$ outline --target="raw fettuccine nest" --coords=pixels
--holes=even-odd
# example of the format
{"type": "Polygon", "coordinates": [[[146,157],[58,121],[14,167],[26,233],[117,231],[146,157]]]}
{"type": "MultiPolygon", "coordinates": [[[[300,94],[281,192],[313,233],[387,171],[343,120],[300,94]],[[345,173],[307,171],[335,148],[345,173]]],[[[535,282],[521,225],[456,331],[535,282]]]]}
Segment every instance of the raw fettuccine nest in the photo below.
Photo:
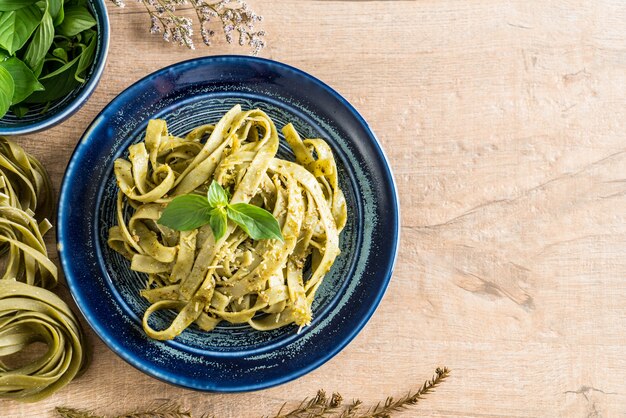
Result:
{"type": "Polygon", "coordinates": [[[147,287],[140,294],[152,304],[144,314],[143,325],[147,334],[154,339],[173,339],[194,322],[202,329],[209,331],[222,321],[245,323],[258,330],[268,330],[294,323],[301,327],[311,323],[313,297],[339,253],[339,234],[346,222],[346,202],[338,184],[336,164],[330,146],[321,139],[301,139],[290,123],[281,130],[295,155],[296,162],[276,158],[279,142],[278,133],[271,119],[260,109],[245,111],[238,105],[227,112],[217,124],[197,127],[183,138],[169,134],[164,120],[150,120],[144,141],[129,147],[129,160],[117,159],[114,169],[119,189],[117,208],[118,225],[110,229],[108,245],[131,261],[130,269],[148,274],[147,287]],[[191,193],[206,194],[211,181],[216,181],[231,194],[230,204],[249,203],[268,210],[278,221],[284,240],[252,240],[240,227],[229,221],[225,235],[216,241],[209,225],[181,233],[157,223],[169,201],[176,197],[191,193]],[[166,329],[154,330],[148,321],[152,313],[165,309],[177,311],[176,317],[166,329]]]}
{"type": "Polygon", "coordinates": [[[53,202],[52,187],[47,173],[38,161],[15,143],[0,136],[0,252],[2,256],[0,263],[0,397],[29,402],[35,402],[47,397],[66,385],[84,369],[88,361],[84,336],[79,321],[64,301],[47,289],[56,287],[58,279],[57,266],[49,259],[44,236],[52,226],[46,218],[51,215],[53,202]],[[25,354],[33,343],[43,343],[45,350],[39,357],[31,360],[25,354]],[[15,358],[23,360],[16,366],[15,358]]]}

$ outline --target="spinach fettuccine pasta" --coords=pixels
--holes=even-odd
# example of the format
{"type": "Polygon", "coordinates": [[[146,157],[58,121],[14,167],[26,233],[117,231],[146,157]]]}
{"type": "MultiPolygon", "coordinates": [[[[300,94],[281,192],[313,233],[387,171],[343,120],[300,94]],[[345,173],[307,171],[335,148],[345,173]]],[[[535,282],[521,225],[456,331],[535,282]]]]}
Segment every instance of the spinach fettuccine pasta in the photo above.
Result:
{"type": "MultiPolygon", "coordinates": [[[[118,159],[113,166],[118,186],[117,214],[118,224],[110,229],[108,245],[129,260],[131,270],[147,274],[146,287],[140,294],[151,304],[144,314],[143,327],[150,337],[163,340],[174,338],[195,322],[201,330],[210,331],[223,320],[235,324],[246,323],[256,330],[269,330],[291,324],[302,327],[310,323],[315,294],[339,253],[339,234],[346,222],[346,202],[338,184],[337,169],[333,154],[327,143],[321,139],[302,139],[290,123],[281,130],[295,157],[295,162],[277,158],[279,136],[273,121],[260,109],[244,111],[237,104],[214,125],[199,126],[183,137],[169,134],[164,120],[150,120],[144,140],[130,147],[128,159],[118,159]],[[189,207],[176,207],[180,214],[187,210],[190,216],[208,216],[209,221],[194,227],[174,228],[164,220],[168,211],[175,212],[174,203],[183,196],[192,196],[189,207]],[[176,314],[173,320],[160,330],[152,326],[151,315],[161,310],[173,310],[176,314]],[[280,235],[264,239],[252,238],[267,229],[266,224],[254,224],[254,216],[265,221],[271,217],[280,235]],[[205,206],[206,212],[202,212],[202,199],[214,199],[215,190],[222,191],[222,207],[205,206]],[[191,211],[195,201],[199,207],[195,212],[191,211]]],[[[189,217],[182,222],[188,226],[194,223],[189,217]]]]}
{"type": "Polygon", "coordinates": [[[70,382],[86,365],[85,344],[79,322],[66,303],[48,289],[55,287],[58,279],[57,267],[49,258],[43,237],[52,227],[47,217],[51,215],[53,201],[52,190],[48,174],[38,161],[16,144],[0,136],[0,253],[2,257],[0,281],[0,397],[32,402],[45,398],[70,382]],[[24,363],[24,351],[34,343],[42,343],[47,347],[40,356],[21,365],[12,366],[21,355],[24,363]]]}

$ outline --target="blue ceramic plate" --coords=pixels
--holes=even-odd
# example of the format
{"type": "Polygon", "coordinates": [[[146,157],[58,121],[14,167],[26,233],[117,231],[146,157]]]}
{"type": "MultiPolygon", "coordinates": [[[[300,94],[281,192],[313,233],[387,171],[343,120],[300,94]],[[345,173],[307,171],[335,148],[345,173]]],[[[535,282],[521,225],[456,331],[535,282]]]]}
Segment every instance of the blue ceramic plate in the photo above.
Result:
{"type": "MultiPolygon", "coordinates": [[[[87,130],[74,152],[67,169],[60,194],[57,236],[61,262],[72,294],[85,317],[96,332],[110,348],[129,363],[148,374],[170,383],[198,390],[231,392],[262,389],[292,380],[318,367],[335,355],[352,340],[374,312],[382,297],[392,274],[399,240],[399,212],[397,194],[387,161],[374,135],[358,112],[335,91],[314,77],[281,63],[252,57],[224,56],[197,59],[173,65],[147,76],[123,92],[104,109],[87,130]],[[246,326],[224,325],[207,334],[192,326],[173,341],[156,341],[145,337],[140,320],[147,304],[138,294],[146,278],[129,270],[128,262],[106,246],[107,231],[114,223],[116,187],[113,172],[113,160],[126,154],[128,146],[141,140],[149,118],[165,118],[172,133],[182,135],[195,126],[216,121],[237,102],[245,108],[261,108],[273,119],[279,129],[290,121],[304,137],[321,137],[328,141],[336,155],[341,186],[347,198],[348,220],[340,241],[342,251],[318,292],[313,308],[314,321],[298,335],[295,325],[267,332],[258,332],[246,326]]],[[[279,153],[283,158],[289,155],[285,145],[279,153]]],[[[167,321],[166,314],[157,321],[167,321]]]]}

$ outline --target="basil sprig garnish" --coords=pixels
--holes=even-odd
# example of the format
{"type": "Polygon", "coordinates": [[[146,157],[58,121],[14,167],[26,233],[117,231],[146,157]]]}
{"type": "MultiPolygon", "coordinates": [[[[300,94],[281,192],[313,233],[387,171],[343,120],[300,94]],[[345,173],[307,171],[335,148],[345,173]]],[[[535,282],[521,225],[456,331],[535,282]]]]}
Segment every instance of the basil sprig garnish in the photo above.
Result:
{"type": "Polygon", "coordinates": [[[239,203],[231,204],[226,190],[214,180],[210,186],[206,197],[196,194],[189,194],[176,197],[168,204],[157,223],[175,230],[184,231],[196,229],[206,224],[210,225],[216,241],[220,239],[226,232],[228,220],[232,221],[254,240],[273,239],[284,241],[278,222],[270,212],[257,206],[245,203],[239,203]]]}
{"type": "Polygon", "coordinates": [[[0,70],[0,117],[4,116],[9,109],[20,118],[28,111],[28,107],[35,103],[47,103],[65,96],[85,81],[85,77],[94,60],[97,43],[96,21],[83,0],[0,0],[0,67],[7,71],[0,70]]]}

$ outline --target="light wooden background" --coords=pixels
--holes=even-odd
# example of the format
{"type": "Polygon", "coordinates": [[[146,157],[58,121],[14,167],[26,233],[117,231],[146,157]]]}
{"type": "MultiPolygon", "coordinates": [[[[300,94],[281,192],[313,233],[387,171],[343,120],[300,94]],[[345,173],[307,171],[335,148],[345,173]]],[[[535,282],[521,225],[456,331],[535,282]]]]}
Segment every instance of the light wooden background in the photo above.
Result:
{"type": "MultiPolygon", "coordinates": [[[[145,405],[157,397],[178,400],[198,413],[209,412],[221,417],[255,417],[275,412],[283,402],[295,402],[321,388],[370,402],[417,387],[439,364],[452,368],[452,376],[441,389],[401,416],[512,416],[625,417],[626,405],[626,1],[588,1],[377,1],[249,0],[255,10],[264,15],[270,45],[261,55],[297,66],[331,84],[361,111],[381,140],[394,168],[402,206],[402,242],[396,271],[380,308],[357,339],[329,363],[299,380],[267,391],[237,395],[204,394],[173,387],[143,375],[114,355],[90,332],[96,353],[88,373],[48,400],[30,406],[0,400],[0,416],[46,416],[58,404],[94,408],[97,412],[114,414],[145,405]]],[[[91,120],[114,96],[141,77],[168,64],[200,55],[247,52],[222,43],[195,52],[167,45],[147,33],[148,20],[140,5],[130,2],[124,10],[110,6],[112,42],[107,69],[95,94],[79,113],[55,129],[17,139],[48,166],[57,189],[72,149],[91,120]]]]}

